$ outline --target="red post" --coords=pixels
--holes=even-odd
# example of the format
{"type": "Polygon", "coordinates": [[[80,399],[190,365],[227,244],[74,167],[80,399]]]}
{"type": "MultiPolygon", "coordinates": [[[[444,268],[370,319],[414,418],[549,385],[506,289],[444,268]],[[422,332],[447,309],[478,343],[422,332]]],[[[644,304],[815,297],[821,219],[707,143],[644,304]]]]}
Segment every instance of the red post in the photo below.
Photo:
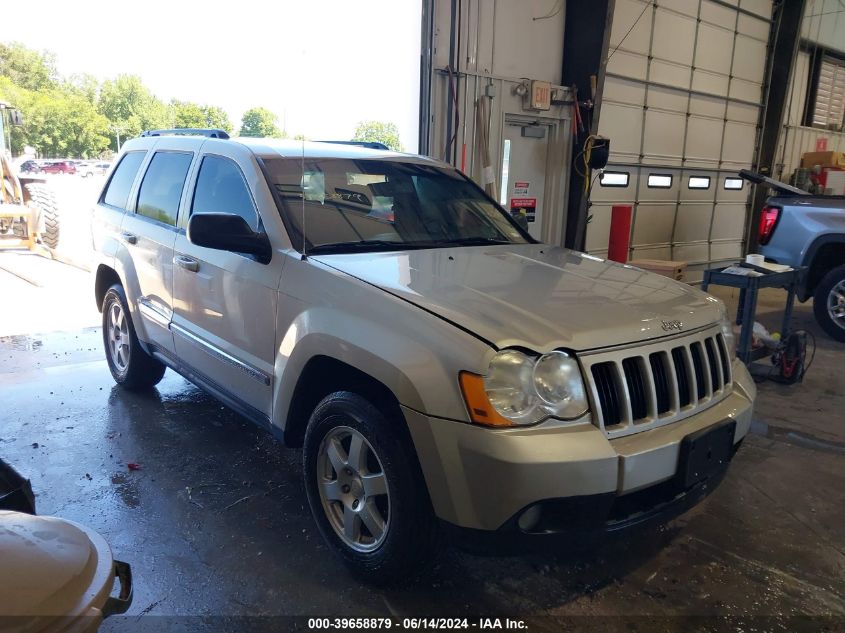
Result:
{"type": "Polygon", "coordinates": [[[621,263],[626,263],[628,260],[628,254],[629,250],[633,207],[629,205],[612,206],[612,213],[608,247],[608,259],[621,263]]]}

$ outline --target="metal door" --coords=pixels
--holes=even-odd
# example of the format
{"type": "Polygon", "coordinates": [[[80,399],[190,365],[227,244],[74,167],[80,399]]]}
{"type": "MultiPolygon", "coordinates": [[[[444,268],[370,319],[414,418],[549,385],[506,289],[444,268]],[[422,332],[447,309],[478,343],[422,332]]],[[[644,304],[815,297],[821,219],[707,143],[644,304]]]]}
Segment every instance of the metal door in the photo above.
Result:
{"type": "Polygon", "coordinates": [[[550,125],[525,123],[518,120],[506,119],[503,133],[502,164],[500,202],[516,219],[526,222],[530,234],[537,239],[544,239],[544,202],[549,151],[550,125]]]}

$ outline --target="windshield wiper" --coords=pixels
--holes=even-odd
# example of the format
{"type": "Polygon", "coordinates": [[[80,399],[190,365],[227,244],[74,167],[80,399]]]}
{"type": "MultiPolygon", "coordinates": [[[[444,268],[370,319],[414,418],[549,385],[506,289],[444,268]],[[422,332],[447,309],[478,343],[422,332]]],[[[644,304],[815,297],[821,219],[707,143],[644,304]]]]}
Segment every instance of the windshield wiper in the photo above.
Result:
{"type": "Polygon", "coordinates": [[[343,242],[320,244],[308,249],[308,254],[323,254],[356,252],[377,251],[396,251],[434,247],[436,245],[431,242],[407,242],[384,240],[365,240],[356,242],[343,242]]]}

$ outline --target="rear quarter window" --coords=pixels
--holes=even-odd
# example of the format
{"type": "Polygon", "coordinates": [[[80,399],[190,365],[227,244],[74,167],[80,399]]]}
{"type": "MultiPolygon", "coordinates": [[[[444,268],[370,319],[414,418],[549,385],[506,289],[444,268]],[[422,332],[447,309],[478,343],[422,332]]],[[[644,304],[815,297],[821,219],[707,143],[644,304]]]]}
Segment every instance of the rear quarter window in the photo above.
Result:
{"type": "Polygon", "coordinates": [[[146,152],[142,151],[136,152],[129,152],[124,155],[111,177],[102,198],[103,203],[110,206],[122,209],[126,209],[131,188],[142,162],[143,162],[146,152]]]}

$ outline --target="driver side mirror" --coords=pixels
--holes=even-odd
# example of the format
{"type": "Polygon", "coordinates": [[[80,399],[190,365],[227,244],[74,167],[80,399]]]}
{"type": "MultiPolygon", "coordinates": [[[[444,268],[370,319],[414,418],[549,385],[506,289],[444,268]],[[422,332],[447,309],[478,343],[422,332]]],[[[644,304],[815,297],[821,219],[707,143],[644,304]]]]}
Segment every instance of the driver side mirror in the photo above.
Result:
{"type": "Polygon", "coordinates": [[[187,237],[190,242],[199,246],[220,250],[253,255],[261,263],[265,264],[269,263],[272,257],[272,248],[266,234],[255,232],[240,215],[229,213],[193,213],[188,221],[187,237]]]}

